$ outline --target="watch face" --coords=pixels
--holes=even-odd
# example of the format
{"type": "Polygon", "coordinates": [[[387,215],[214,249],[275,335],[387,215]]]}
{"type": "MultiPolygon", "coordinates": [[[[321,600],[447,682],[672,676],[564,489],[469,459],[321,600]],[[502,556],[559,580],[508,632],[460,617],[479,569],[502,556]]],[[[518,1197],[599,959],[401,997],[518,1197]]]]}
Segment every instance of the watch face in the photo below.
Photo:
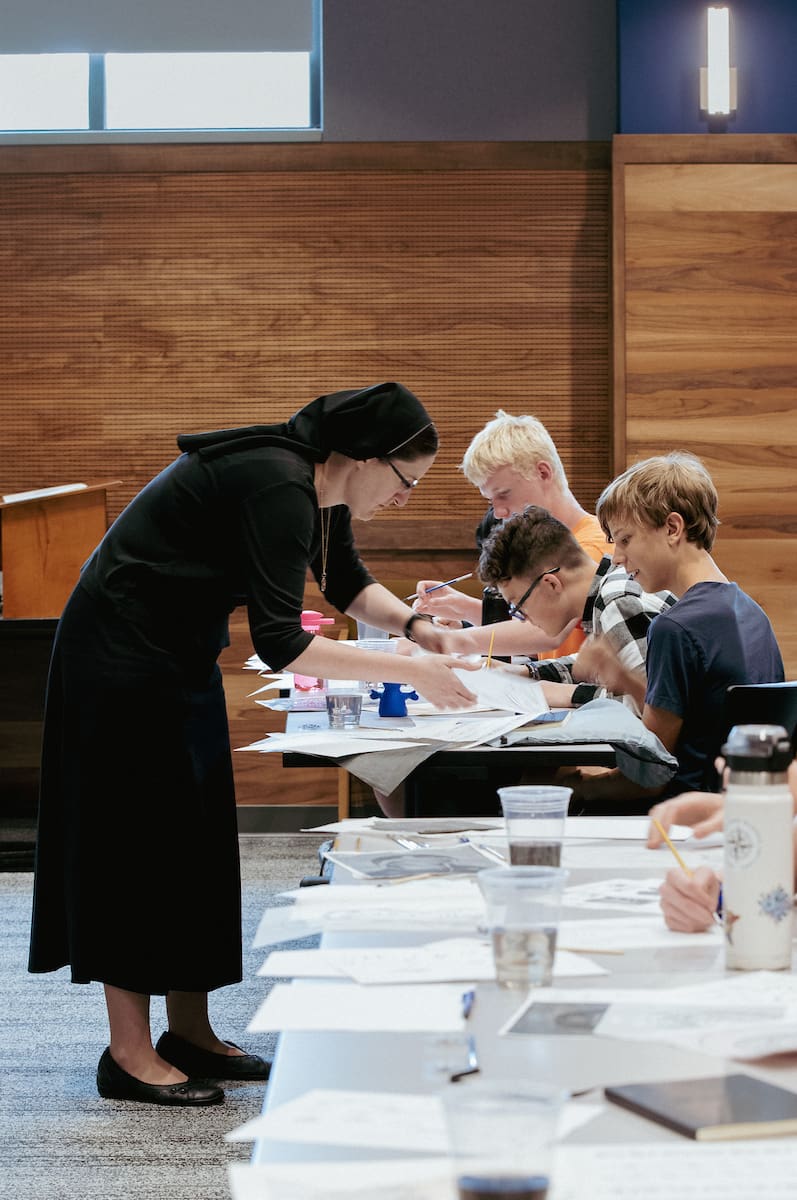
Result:
{"type": "Polygon", "coordinates": [[[757,829],[747,821],[736,818],[727,822],[725,826],[725,859],[728,865],[738,868],[745,868],[750,866],[758,859],[761,849],[761,838],[757,829]]]}

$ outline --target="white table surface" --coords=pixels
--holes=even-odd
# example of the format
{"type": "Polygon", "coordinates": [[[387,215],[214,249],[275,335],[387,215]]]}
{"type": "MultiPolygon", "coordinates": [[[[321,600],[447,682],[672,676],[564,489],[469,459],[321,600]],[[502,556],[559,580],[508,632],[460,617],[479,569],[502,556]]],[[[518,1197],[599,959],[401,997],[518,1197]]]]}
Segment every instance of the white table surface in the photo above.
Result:
{"type": "MultiPolygon", "coordinates": [[[[496,1032],[522,1002],[523,994],[482,983],[477,986],[477,1000],[467,1028],[476,1038],[480,1068],[485,1076],[509,1063],[515,1071],[519,1064],[539,1079],[558,1083],[576,1093],[595,1088],[584,1096],[584,1103],[603,1102],[602,1087],[609,1084],[746,1071],[797,1091],[797,1055],[744,1063],[716,1058],[655,1041],[652,1030],[650,1042],[624,1041],[591,1035],[498,1037],[496,1032]]],[[[263,1111],[292,1099],[314,1087],[406,1092],[430,1092],[435,1086],[424,1078],[422,1067],[423,1034],[285,1032],[280,1036],[263,1111]]],[[[725,976],[722,944],[704,945],[697,938],[694,946],[628,950],[622,955],[588,955],[610,971],[609,975],[557,981],[557,987],[668,987],[705,982],[725,976]]],[[[605,1111],[569,1136],[572,1142],[649,1142],[682,1137],[606,1101],[605,1111]]],[[[367,1150],[272,1142],[255,1142],[252,1163],[373,1157],[367,1150]]],[[[422,934],[349,933],[323,936],[324,947],[418,944],[433,938],[427,930],[422,934]]],[[[597,867],[571,871],[571,885],[616,876],[648,878],[654,873],[649,868],[606,872],[597,867]]],[[[623,913],[564,909],[562,918],[617,917],[623,913]]],[[[674,863],[663,855],[660,873],[662,877],[674,863]]],[[[596,863],[600,861],[601,848],[615,843],[595,842],[596,863]]],[[[314,987],[313,980],[295,980],[292,987],[314,987]]]]}

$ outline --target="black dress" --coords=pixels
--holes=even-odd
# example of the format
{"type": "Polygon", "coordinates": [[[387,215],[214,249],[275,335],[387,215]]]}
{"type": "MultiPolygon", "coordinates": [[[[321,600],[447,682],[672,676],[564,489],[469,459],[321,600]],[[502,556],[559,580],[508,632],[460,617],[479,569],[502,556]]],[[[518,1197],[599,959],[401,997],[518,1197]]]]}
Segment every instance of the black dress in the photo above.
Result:
{"type": "MultiPolygon", "coordinates": [[[[73,982],[100,981],[140,993],[163,994],[170,990],[209,991],[241,979],[240,887],[236,815],[225,701],[217,658],[227,639],[227,618],[237,604],[246,602],[254,650],[275,671],[294,660],[312,640],[299,624],[308,565],[319,578],[319,511],[313,481],[314,462],[321,458],[306,447],[255,439],[207,453],[185,453],[143,489],[116,521],[86,565],[58,625],[47,692],[32,933],[29,969],[41,973],[70,964],[73,982]]],[[[342,612],[371,580],[354,547],[348,508],[331,509],[326,596],[342,612]]]]}

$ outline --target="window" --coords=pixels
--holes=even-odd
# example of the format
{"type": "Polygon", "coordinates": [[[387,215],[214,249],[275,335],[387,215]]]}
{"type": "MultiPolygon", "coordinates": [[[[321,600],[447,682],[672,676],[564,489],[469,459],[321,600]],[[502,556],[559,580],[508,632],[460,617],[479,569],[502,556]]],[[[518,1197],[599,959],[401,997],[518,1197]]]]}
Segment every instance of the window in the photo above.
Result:
{"type": "Polygon", "coordinates": [[[309,54],[268,52],[225,54],[110,54],[105,57],[105,127],[109,129],[148,129],[273,128],[306,127],[310,125],[310,93],[309,54]]]}
{"type": "Polygon", "coordinates": [[[89,55],[72,54],[6,55],[0,56],[0,130],[89,129],[88,102],[89,55]]]}
{"type": "Polygon", "coordinates": [[[191,0],[191,18],[188,22],[178,0],[139,0],[132,6],[117,0],[75,0],[54,9],[47,0],[12,0],[13,18],[0,29],[0,140],[177,140],[200,140],[250,140],[321,135],[320,0],[229,0],[222,11],[214,0],[191,0]]]}

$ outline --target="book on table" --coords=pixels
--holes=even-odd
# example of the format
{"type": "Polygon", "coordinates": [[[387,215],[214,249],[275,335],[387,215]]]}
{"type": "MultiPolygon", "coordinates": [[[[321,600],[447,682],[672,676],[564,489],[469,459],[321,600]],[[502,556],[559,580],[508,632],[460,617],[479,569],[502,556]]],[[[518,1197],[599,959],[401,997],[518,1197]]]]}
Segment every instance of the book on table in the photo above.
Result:
{"type": "Polygon", "coordinates": [[[744,1073],[723,1076],[612,1086],[605,1089],[606,1099],[697,1141],[712,1141],[781,1136],[797,1133],[797,1093],[744,1073]]]}

